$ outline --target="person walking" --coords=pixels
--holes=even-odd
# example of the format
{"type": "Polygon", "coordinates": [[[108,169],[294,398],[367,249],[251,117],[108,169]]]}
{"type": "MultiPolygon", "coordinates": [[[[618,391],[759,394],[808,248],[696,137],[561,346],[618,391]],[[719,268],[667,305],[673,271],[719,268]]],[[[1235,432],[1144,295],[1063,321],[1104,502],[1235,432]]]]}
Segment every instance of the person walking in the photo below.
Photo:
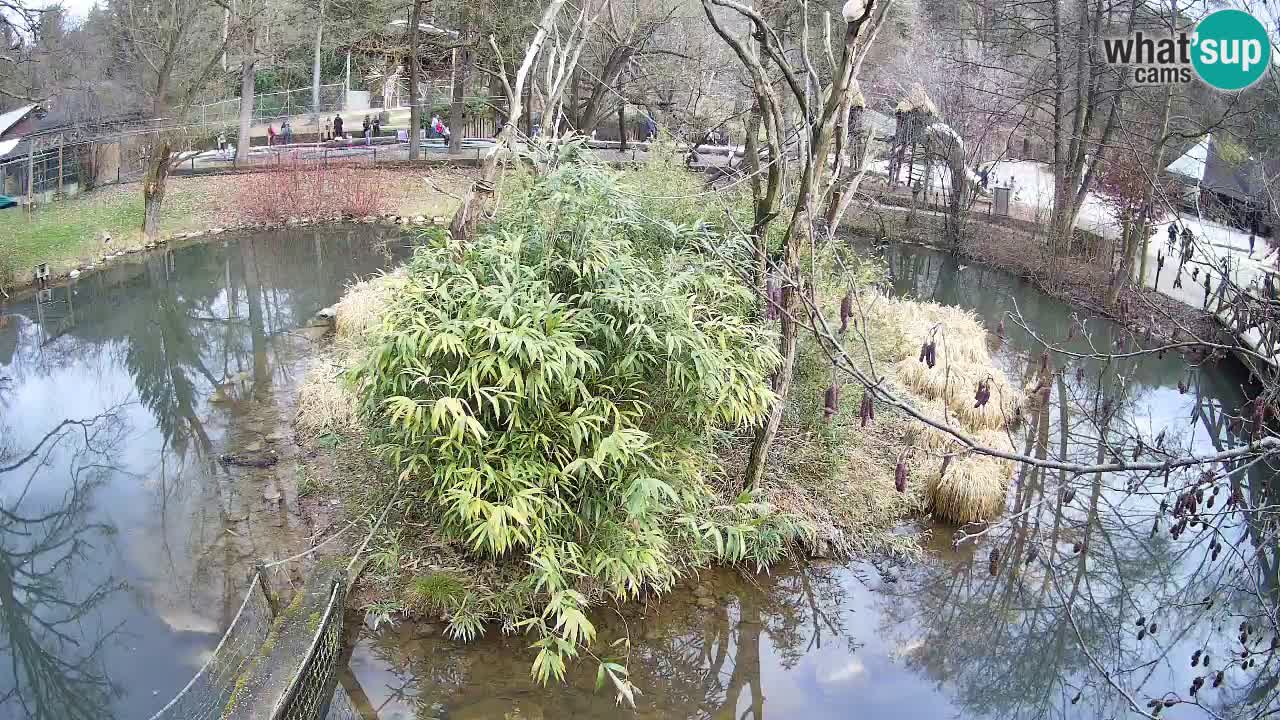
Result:
{"type": "Polygon", "coordinates": [[[343,120],[341,115],[335,115],[333,122],[333,131],[335,139],[345,138],[343,127],[343,120]]]}
{"type": "Polygon", "coordinates": [[[363,133],[366,145],[371,144],[371,137],[372,127],[370,118],[367,114],[363,120],[363,133]]]}
{"type": "Polygon", "coordinates": [[[281,132],[283,143],[286,145],[291,145],[293,133],[292,128],[287,118],[282,124],[281,132]]]}
{"type": "Polygon", "coordinates": [[[332,138],[332,122],[330,119],[326,119],[323,131],[322,137],[322,141],[327,142],[332,138]]]}
{"type": "Polygon", "coordinates": [[[268,147],[275,145],[276,131],[273,124],[269,122],[268,133],[268,147]]]}
{"type": "Polygon", "coordinates": [[[1177,244],[1178,234],[1178,229],[1176,221],[1170,223],[1167,230],[1168,232],[1168,250],[1171,255],[1177,244]]]}
{"type": "Polygon", "coordinates": [[[1255,234],[1251,233],[1248,238],[1249,242],[1249,256],[1252,256],[1255,248],[1256,238],[1255,234]]]}
{"type": "Polygon", "coordinates": [[[225,153],[226,149],[227,141],[225,131],[220,131],[217,137],[217,143],[218,149],[220,153],[225,153]]]}
{"type": "Polygon", "coordinates": [[[380,116],[375,116],[373,120],[372,127],[372,133],[375,138],[380,136],[381,129],[380,120],[380,116]]]}

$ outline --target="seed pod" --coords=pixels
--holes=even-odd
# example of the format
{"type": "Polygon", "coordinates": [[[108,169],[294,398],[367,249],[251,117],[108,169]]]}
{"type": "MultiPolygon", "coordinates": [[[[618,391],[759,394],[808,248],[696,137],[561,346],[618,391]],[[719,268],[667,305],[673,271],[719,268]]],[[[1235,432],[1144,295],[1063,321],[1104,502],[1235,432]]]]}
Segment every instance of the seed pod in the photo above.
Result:
{"type": "Polygon", "coordinates": [[[1216,688],[1220,687],[1224,681],[1225,677],[1224,671],[1218,671],[1215,676],[1212,685],[1215,689],[1216,688]]]}
{"type": "Polygon", "coordinates": [[[899,460],[895,469],[895,487],[898,493],[905,493],[907,482],[907,469],[905,463],[901,460],[899,460]]]}
{"type": "Polygon", "coordinates": [[[852,316],[852,298],[851,293],[847,293],[842,299],[840,307],[840,312],[841,326],[840,331],[843,335],[849,328],[849,321],[852,316]]]}
{"type": "Polygon", "coordinates": [[[1142,641],[1146,634],[1146,630],[1147,629],[1143,628],[1138,631],[1137,636],[1137,640],[1142,641]]]}
{"type": "Polygon", "coordinates": [[[1146,619],[1145,616],[1140,616],[1135,624],[1138,627],[1145,627],[1146,623],[1146,619]]]}
{"type": "Polygon", "coordinates": [[[1207,651],[1202,658],[1202,666],[1207,668],[1210,663],[1210,656],[1207,651]]]}
{"type": "Polygon", "coordinates": [[[1148,627],[1148,632],[1153,635],[1157,632],[1158,626],[1154,621],[1148,627]]]}
{"type": "Polygon", "coordinates": [[[974,409],[986,405],[990,398],[990,390],[989,383],[985,380],[980,380],[977,385],[975,396],[975,402],[974,409]]]}
{"type": "Polygon", "coordinates": [[[1163,706],[1169,708],[1174,707],[1179,701],[1173,698],[1170,698],[1163,701],[1163,706]]]}
{"type": "Polygon", "coordinates": [[[1200,659],[1201,653],[1200,649],[1193,652],[1191,659],[1191,665],[1193,668],[1198,666],[1200,659]]]}
{"type": "Polygon", "coordinates": [[[1074,705],[1078,703],[1082,696],[1082,691],[1076,694],[1071,700],[1071,704],[1074,705]]]}
{"type": "Polygon", "coordinates": [[[999,569],[1000,552],[998,548],[992,548],[989,555],[989,572],[992,577],[998,575],[999,569]]]}
{"type": "Polygon", "coordinates": [[[829,423],[837,413],[840,399],[840,386],[832,384],[828,387],[824,394],[824,421],[829,423]]]}
{"type": "Polygon", "coordinates": [[[1064,489],[1061,496],[1061,500],[1062,504],[1070,504],[1074,498],[1077,490],[1073,487],[1069,487],[1064,489]]]}

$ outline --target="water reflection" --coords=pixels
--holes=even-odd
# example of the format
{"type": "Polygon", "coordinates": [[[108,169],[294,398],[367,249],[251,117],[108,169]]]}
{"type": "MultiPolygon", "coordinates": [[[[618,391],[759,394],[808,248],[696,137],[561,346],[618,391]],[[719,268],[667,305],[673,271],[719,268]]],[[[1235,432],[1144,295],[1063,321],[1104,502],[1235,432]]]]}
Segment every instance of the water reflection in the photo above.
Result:
{"type": "MultiPolygon", "coordinates": [[[[66,450],[26,471],[0,475],[0,506],[20,497],[25,508],[67,503],[89,528],[119,528],[111,543],[69,540],[85,569],[71,574],[77,584],[97,575],[127,584],[126,592],[71,594],[63,598],[94,597],[93,624],[83,617],[57,641],[95,654],[93,702],[81,702],[70,689],[36,682],[22,670],[5,697],[4,717],[79,717],[77,707],[94,707],[91,716],[146,717],[163,705],[203,662],[239,602],[252,560],[290,555],[310,536],[292,493],[292,443],[288,442],[295,383],[313,349],[307,320],[337,299],[347,281],[394,263],[409,252],[396,230],[363,227],[356,229],[299,229],[226,239],[125,258],[124,262],[71,284],[14,299],[0,312],[0,443],[12,453],[38,445],[43,434],[67,418],[94,418],[110,411],[122,429],[111,462],[74,474],[66,450]],[[218,453],[256,445],[277,447],[282,461],[275,469],[226,468],[215,461],[218,453]],[[90,628],[114,628],[117,642],[96,643],[90,628]]],[[[21,649],[0,647],[0,664],[11,665],[21,649]]],[[[79,672],[65,665],[62,679],[73,681],[79,672]]]]}
{"type": "MultiPolygon", "coordinates": [[[[1228,498],[1251,498],[1250,507],[1265,506],[1264,493],[1275,477],[1274,467],[1229,463],[1170,473],[1073,474],[1021,468],[1014,486],[1008,520],[985,535],[982,546],[1003,552],[1001,561],[965,564],[962,581],[917,582],[915,595],[885,604],[886,627],[902,632],[925,631],[920,660],[930,673],[957,685],[956,701],[969,715],[997,717],[1104,717],[1147,708],[1156,699],[1176,702],[1180,716],[1255,717],[1274,709],[1273,633],[1276,545],[1269,511],[1233,512],[1228,498]],[[1202,482],[1203,529],[1174,529],[1165,511],[1189,482],[1202,482]],[[1252,637],[1237,640],[1233,629],[1243,621],[1253,623],[1252,637]]],[[[1084,463],[1192,452],[1203,454],[1234,448],[1248,440],[1229,418],[1240,415],[1250,382],[1234,360],[1199,365],[1174,355],[1136,359],[1081,358],[1055,352],[1053,363],[1068,370],[1054,376],[1047,402],[1027,420],[1026,453],[1084,463]]],[[[959,266],[954,259],[925,251],[897,249],[888,254],[896,290],[974,309],[991,326],[1016,307],[1030,331],[1068,351],[1085,354],[1104,348],[1135,346],[1140,339],[1117,324],[1071,317],[1070,308],[994,271],[959,266]]],[[[1000,359],[1012,376],[1036,377],[1042,347],[1013,323],[1000,359]]]]}
{"type": "Polygon", "coordinates": [[[115,469],[119,446],[127,429],[113,410],[91,419],[61,421],[30,447],[0,447],[0,488],[4,488],[0,512],[0,648],[8,657],[0,676],[0,706],[8,717],[67,720],[110,717],[108,701],[117,691],[106,671],[104,649],[119,641],[119,627],[102,622],[100,606],[127,587],[122,581],[93,567],[94,553],[111,547],[115,533],[114,525],[92,519],[94,496],[115,469]],[[43,502],[32,486],[47,473],[66,473],[68,486],[62,497],[43,502]]]}

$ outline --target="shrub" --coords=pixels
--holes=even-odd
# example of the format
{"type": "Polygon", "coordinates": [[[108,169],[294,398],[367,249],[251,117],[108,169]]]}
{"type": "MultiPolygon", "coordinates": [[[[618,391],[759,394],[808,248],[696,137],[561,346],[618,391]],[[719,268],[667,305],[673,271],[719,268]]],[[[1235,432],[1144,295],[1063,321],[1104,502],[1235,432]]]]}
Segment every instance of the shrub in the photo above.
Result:
{"type": "MultiPolygon", "coordinates": [[[[524,563],[527,575],[510,593],[531,598],[540,606],[520,609],[496,600],[495,610],[521,613],[511,624],[538,636],[533,674],[541,681],[563,677],[565,662],[595,636],[585,612],[591,596],[633,597],[644,587],[666,590],[685,564],[709,561],[771,563],[804,527],[748,495],[723,501],[711,491],[706,477],[717,470],[710,443],[717,429],[758,424],[774,399],[767,380],[779,361],[773,334],[751,322],[752,294],[727,273],[688,249],[667,249],[672,228],[638,214],[633,198],[620,192],[616,174],[579,159],[555,165],[548,174],[511,191],[493,228],[462,250],[439,243],[421,248],[410,263],[406,285],[392,306],[376,347],[352,372],[374,440],[424,509],[435,516],[443,533],[490,563],[524,563]]],[[[454,617],[453,634],[468,636],[478,623],[471,609],[454,617]]]]}
{"type": "Polygon", "coordinates": [[[384,213],[389,203],[386,183],[381,172],[374,168],[357,165],[325,165],[315,162],[293,161],[270,170],[244,175],[239,185],[237,205],[245,219],[256,222],[283,222],[290,218],[364,217],[384,213]]]}

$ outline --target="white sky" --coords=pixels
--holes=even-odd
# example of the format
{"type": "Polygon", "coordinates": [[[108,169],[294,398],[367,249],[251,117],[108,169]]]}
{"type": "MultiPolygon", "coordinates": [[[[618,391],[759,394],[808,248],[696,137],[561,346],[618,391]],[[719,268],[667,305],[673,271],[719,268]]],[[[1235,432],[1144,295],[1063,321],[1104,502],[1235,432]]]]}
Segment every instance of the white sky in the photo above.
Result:
{"type": "Polygon", "coordinates": [[[60,5],[65,9],[69,16],[78,19],[83,19],[88,13],[91,8],[96,4],[96,0],[61,0],[57,2],[47,2],[45,6],[53,6],[60,5]]]}

